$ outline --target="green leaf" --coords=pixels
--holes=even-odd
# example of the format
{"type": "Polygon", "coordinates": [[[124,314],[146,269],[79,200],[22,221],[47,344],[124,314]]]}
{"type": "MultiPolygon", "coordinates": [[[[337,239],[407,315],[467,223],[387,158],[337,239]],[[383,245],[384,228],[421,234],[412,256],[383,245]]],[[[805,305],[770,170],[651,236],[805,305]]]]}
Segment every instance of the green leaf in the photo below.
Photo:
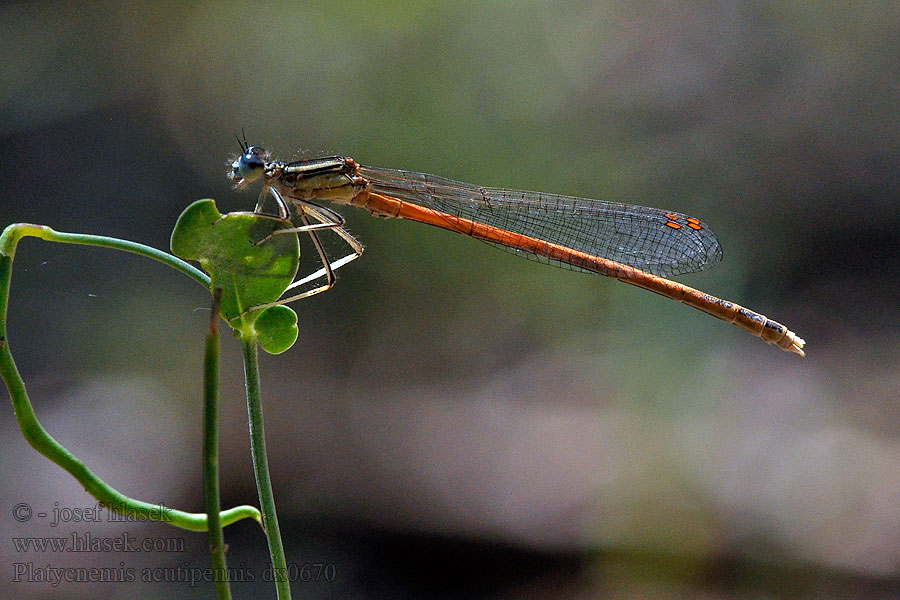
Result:
{"type": "Polygon", "coordinates": [[[258,342],[261,348],[271,354],[279,354],[289,349],[294,343],[298,336],[297,315],[293,310],[283,305],[278,305],[261,311],[254,324],[254,328],[258,336],[258,342]]]}
{"type": "MultiPolygon", "coordinates": [[[[253,307],[276,302],[294,278],[299,265],[300,247],[296,234],[276,235],[259,244],[275,230],[293,227],[289,221],[256,213],[240,212],[221,215],[212,199],[195,201],[180,216],[171,237],[171,252],[184,259],[197,261],[210,276],[210,290],[221,287],[223,291],[220,314],[230,325],[243,335],[259,335],[254,324],[257,318],[270,310],[247,310],[253,307]]],[[[276,311],[264,321],[264,335],[270,347],[262,346],[267,351],[274,347],[279,353],[289,348],[297,336],[296,315],[288,307],[278,307],[293,314],[293,324],[282,311],[276,311]]]]}

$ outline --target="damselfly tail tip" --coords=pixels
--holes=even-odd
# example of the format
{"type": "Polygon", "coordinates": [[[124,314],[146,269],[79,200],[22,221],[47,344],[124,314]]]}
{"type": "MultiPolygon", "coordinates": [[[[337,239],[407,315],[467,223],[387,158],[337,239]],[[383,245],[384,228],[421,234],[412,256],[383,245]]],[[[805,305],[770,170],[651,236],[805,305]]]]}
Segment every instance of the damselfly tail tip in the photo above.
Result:
{"type": "Polygon", "coordinates": [[[785,336],[779,346],[786,351],[795,353],[801,356],[805,356],[805,353],[803,349],[806,343],[805,340],[789,330],[788,330],[785,336]]]}

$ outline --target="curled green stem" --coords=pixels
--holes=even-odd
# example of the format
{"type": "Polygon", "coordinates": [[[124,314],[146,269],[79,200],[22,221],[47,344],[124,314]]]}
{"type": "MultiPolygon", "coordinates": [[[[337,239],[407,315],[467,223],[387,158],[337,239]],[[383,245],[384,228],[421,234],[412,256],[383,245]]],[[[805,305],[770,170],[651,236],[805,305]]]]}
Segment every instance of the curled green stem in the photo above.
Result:
{"type": "MultiPolygon", "coordinates": [[[[49,241],[100,246],[135,253],[164,263],[182,272],[207,287],[210,281],[203,273],[181,260],[158,250],[137,243],[101,236],[61,233],[44,226],[25,224],[15,224],[7,227],[0,236],[0,374],[8,389],[18,425],[28,443],[36,450],[71,474],[93,497],[110,510],[139,518],[162,521],[181,528],[194,531],[208,531],[208,521],[206,513],[193,513],[176,510],[160,504],[151,504],[128,497],[114,489],[94,474],[75,456],[52,437],[39,423],[11,353],[6,332],[7,312],[14,254],[18,241],[24,237],[31,236],[49,241]]],[[[245,518],[251,518],[262,524],[261,514],[255,507],[244,505],[221,511],[220,518],[223,527],[245,518]]]]}
{"type": "Polygon", "coordinates": [[[162,263],[182,272],[208,289],[210,284],[209,277],[201,271],[188,263],[166,252],[135,242],[104,236],[58,232],[46,226],[23,223],[9,225],[0,236],[0,255],[13,258],[18,241],[24,237],[34,237],[53,242],[94,246],[114,249],[140,255],[162,263]]]}

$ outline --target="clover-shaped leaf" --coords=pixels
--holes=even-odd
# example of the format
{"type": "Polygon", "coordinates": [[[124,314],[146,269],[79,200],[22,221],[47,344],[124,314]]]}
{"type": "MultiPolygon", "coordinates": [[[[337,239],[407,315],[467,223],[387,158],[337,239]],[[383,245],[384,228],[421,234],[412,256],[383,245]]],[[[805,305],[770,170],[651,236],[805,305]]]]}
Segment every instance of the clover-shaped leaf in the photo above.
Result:
{"type": "Polygon", "coordinates": [[[289,349],[294,343],[298,337],[297,316],[293,310],[283,305],[277,305],[261,311],[254,324],[255,329],[258,335],[258,343],[265,351],[271,354],[279,354],[289,349]]]}
{"type": "Polygon", "coordinates": [[[283,306],[276,306],[256,311],[253,307],[275,302],[295,278],[299,263],[300,247],[296,234],[271,235],[273,231],[291,227],[290,222],[270,216],[246,212],[230,213],[222,216],[212,199],[195,201],[179,217],[171,238],[172,253],[184,259],[197,261],[210,276],[212,289],[223,288],[220,314],[238,333],[258,336],[261,347],[269,353],[279,353],[289,348],[297,338],[297,318],[291,309],[283,306]]]}

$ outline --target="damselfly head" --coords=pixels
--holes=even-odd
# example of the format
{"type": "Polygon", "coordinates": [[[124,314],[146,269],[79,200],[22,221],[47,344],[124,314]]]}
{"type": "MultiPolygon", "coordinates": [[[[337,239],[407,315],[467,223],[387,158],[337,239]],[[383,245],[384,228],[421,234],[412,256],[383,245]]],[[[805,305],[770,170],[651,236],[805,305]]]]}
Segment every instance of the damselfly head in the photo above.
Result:
{"type": "Polygon", "coordinates": [[[268,154],[263,148],[255,146],[246,146],[242,147],[243,152],[232,164],[231,172],[229,174],[230,179],[238,186],[257,180],[265,173],[268,154]]]}

